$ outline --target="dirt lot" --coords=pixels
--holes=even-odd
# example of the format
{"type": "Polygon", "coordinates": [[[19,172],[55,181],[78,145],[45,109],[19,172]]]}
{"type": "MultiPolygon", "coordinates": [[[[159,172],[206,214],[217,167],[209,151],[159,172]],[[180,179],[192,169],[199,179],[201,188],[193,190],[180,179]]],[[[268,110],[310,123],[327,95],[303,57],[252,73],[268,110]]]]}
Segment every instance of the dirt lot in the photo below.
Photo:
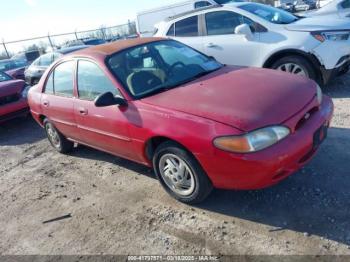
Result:
{"type": "Polygon", "coordinates": [[[161,188],[150,170],[142,166],[81,146],[68,156],[58,154],[51,148],[39,126],[30,119],[18,119],[0,126],[0,254],[161,254],[340,254],[350,254],[350,74],[335,81],[325,92],[332,96],[336,105],[335,118],[327,140],[316,157],[308,167],[277,186],[262,191],[240,192],[215,191],[205,204],[195,207],[183,205],[170,198],[161,188]],[[63,216],[71,214],[67,219],[45,224],[44,221],[63,216]]]}

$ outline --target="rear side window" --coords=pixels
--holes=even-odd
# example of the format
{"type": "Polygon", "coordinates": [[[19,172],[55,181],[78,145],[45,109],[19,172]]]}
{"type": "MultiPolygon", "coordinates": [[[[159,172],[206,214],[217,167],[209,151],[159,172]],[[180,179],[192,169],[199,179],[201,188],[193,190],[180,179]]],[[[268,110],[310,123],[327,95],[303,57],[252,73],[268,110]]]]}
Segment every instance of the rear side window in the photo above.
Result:
{"type": "Polygon", "coordinates": [[[215,12],[207,13],[205,16],[206,20],[207,34],[210,35],[217,35],[234,34],[234,31],[237,26],[243,23],[243,16],[240,15],[236,13],[228,11],[218,11],[220,12],[215,12]]]}
{"type": "Polygon", "coordinates": [[[199,35],[198,30],[198,16],[193,16],[177,22],[175,24],[175,36],[180,37],[188,37],[197,36],[199,35]]]}
{"type": "Polygon", "coordinates": [[[75,61],[69,61],[58,65],[51,74],[47,81],[45,88],[45,93],[50,94],[54,94],[60,96],[69,97],[73,97],[73,85],[75,61]]]}
{"type": "Polygon", "coordinates": [[[54,78],[54,72],[52,72],[46,83],[45,92],[47,94],[54,94],[54,86],[53,82],[54,78]]]}
{"type": "Polygon", "coordinates": [[[96,64],[89,61],[80,60],[78,64],[78,86],[79,98],[84,100],[93,101],[100,95],[109,92],[113,93],[116,96],[121,96],[118,89],[114,85],[110,80],[104,73],[96,64]]]}

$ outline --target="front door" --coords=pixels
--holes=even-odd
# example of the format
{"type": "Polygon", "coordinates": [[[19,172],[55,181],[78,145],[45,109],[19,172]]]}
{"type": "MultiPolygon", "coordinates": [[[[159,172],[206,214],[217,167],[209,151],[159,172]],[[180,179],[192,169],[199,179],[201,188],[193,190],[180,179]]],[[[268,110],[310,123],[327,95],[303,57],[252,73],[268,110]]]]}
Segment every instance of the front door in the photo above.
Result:
{"type": "Polygon", "coordinates": [[[116,96],[121,96],[120,92],[97,64],[87,60],[78,60],[77,78],[78,96],[75,102],[74,110],[80,135],[81,142],[101,150],[124,157],[133,159],[134,152],[132,142],[130,138],[128,126],[129,122],[123,110],[129,110],[128,108],[122,109],[117,106],[101,107],[95,107],[94,100],[100,95],[107,92],[111,92],[116,96]]]}
{"type": "Polygon", "coordinates": [[[251,26],[251,28],[254,32],[253,22],[247,18],[231,11],[217,11],[213,12],[205,13],[205,18],[206,36],[202,37],[203,41],[204,51],[205,54],[215,57],[221,63],[230,65],[251,66],[261,66],[258,61],[260,61],[259,57],[261,56],[261,45],[259,42],[260,33],[253,33],[253,39],[247,40],[244,35],[235,34],[234,31],[237,26],[245,23],[251,26]]]}

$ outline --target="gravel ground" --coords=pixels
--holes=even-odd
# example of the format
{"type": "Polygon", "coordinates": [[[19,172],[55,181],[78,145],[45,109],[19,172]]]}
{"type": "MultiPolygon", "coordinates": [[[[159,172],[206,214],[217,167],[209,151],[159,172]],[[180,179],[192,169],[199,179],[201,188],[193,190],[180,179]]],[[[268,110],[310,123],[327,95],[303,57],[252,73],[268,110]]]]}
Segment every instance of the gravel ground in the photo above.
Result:
{"type": "Polygon", "coordinates": [[[336,106],[335,116],[328,138],[313,161],[301,171],[275,187],[260,191],[237,192],[216,190],[204,204],[194,207],[187,206],[177,202],[168,196],[158,184],[151,170],[134,163],[84,147],[79,147],[68,156],[58,154],[49,145],[43,132],[31,118],[14,120],[0,126],[0,237],[0,254],[15,255],[40,254],[62,255],[121,254],[248,254],[252,255],[265,254],[306,254],[310,255],[335,254],[350,254],[350,150],[350,74],[336,80],[324,91],[333,98],[336,106]],[[44,224],[47,220],[67,215],[66,219],[44,224]]]}

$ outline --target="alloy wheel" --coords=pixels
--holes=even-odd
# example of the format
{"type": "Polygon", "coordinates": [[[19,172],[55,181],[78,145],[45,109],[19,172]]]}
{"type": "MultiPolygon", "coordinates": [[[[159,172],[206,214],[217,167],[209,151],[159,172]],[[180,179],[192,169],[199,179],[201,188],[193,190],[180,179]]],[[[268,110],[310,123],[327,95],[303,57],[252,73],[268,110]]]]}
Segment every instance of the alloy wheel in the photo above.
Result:
{"type": "Polygon", "coordinates": [[[59,135],[57,131],[52,125],[53,124],[48,123],[46,126],[46,129],[48,137],[50,141],[56,148],[60,147],[60,140],[59,135]]]}
{"type": "Polygon", "coordinates": [[[161,157],[159,164],[159,169],[162,177],[165,183],[168,187],[170,189],[175,193],[181,196],[190,196],[195,190],[195,179],[192,171],[186,162],[177,156],[173,154],[166,154],[161,157]]]}
{"type": "Polygon", "coordinates": [[[293,63],[287,63],[280,65],[277,69],[277,70],[294,74],[302,76],[309,77],[309,76],[306,70],[301,66],[297,64],[293,63]]]}

